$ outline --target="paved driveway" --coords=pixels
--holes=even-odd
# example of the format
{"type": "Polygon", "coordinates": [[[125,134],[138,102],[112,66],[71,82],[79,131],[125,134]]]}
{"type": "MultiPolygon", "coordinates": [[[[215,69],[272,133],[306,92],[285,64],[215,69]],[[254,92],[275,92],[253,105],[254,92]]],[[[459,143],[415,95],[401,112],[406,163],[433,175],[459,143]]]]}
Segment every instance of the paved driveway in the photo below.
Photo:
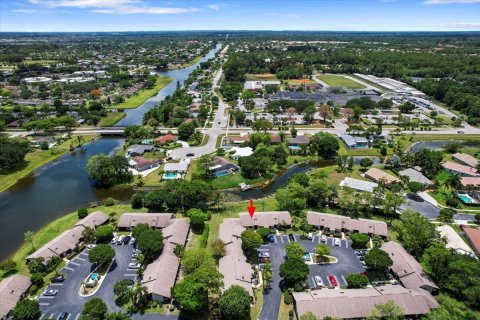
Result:
{"type": "Polygon", "coordinates": [[[91,263],[88,262],[88,249],[79,254],[76,258],[72,259],[60,272],[67,274],[64,283],[54,284],[50,284],[47,289],[55,289],[59,291],[57,295],[53,297],[44,297],[42,294],[38,299],[42,313],[42,318],[46,317],[57,318],[61,313],[66,312],[70,314],[69,319],[75,320],[79,318],[85,302],[94,297],[100,297],[107,305],[110,312],[115,311],[121,311],[121,308],[114,303],[113,285],[117,282],[125,278],[136,279],[136,270],[128,269],[128,265],[132,260],[133,247],[130,245],[112,245],[116,253],[116,265],[114,264],[107,274],[105,279],[98,291],[92,297],[80,297],[79,292],[81,284],[90,273],[91,263]]]}
{"type": "MultiPolygon", "coordinates": [[[[332,275],[336,277],[338,285],[347,285],[346,277],[351,274],[364,272],[365,268],[351,247],[352,242],[349,240],[340,240],[340,246],[334,246],[334,238],[328,236],[326,245],[327,244],[331,251],[329,255],[336,257],[339,263],[326,265],[319,265],[315,264],[309,265],[310,272],[308,282],[309,287],[313,288],[317,287],[314,280],[314,276],[321,276],[324,285],[330,285],[329,276],[332,275]]],[[[306,252],[315,252],[317,246],[321,241],[321,236],[314,236],[312,240],[300,240],[298,236],[295,236],[297,242],[303,246],[306,252]]]]}
{"type": "Polygon", "coordinates": [[[281,278],[279,274],[279,268],[285,257],[285,246],[290,242],[287,235],[277,236],[276,235],[274,243],[270,243],[261,247],[261,249],[267,249],[270,253],[273,272],[272,278],[269,284],[265,286],[262,310],[259,317],[260,320],[265,320],[278,319],[280,304],[282,296],[280,285],[281,278]]]}
{"type": "Polygon", "coordinates": [[[439,216],[440,209],[429,202],[418,196],[407,195],[405,202],[399,209],[402,213],[407,209],[418,212],[423,216],[429,219],[435,219],[439,216]]]}

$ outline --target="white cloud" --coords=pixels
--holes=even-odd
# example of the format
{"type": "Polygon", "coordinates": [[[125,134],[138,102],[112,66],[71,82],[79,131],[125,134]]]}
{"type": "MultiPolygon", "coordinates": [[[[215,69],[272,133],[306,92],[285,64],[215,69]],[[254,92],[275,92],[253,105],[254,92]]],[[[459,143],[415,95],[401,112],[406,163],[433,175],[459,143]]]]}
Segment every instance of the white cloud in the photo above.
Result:
{"type": "Polygon", "coordinates": [[[453,23],[445,26],[445,27],[455,29],[480,29],[480,23],[453,23]]]}
{"type": "Polygon", "coordinates": [[[33,9],[14,9],[10,11],[13,11],[11,12],[25,13],[34,14],[32,13],[37,13],[37,10],[33,9]]]}
{"type": "Polygon", "coordinates": [[[126,6],[121,7],[98,9],[89,10],[94,13],[115,14],[174,14],[189,13],[199,11],[197,8],[182,8],[160,7],[144,7],[126,6]]]}
{"type": "Polygon", "coordinates": [[[143,0],[27,0],[32,4],[50,8],[76,8],[89,10],[90,12],[108,14],[178,14],[199,11],[199,9],[191,7],[184,8],[178,7],[166,7],[148,6],[143,0]]]}
{"type": "Polygon", "coordinates": [[[220,5],[218,4],[210,4],[208,5],[207,6],[207,7],[213,10],[217,10],[216,11],[220,10],[220,5]]]}
{"type": "Polygon", "coordinates": [[[448,4],[465,4],[480,3],[480,0],[425,0],[424,3],[425,4],[429,5],[448,4]]]}

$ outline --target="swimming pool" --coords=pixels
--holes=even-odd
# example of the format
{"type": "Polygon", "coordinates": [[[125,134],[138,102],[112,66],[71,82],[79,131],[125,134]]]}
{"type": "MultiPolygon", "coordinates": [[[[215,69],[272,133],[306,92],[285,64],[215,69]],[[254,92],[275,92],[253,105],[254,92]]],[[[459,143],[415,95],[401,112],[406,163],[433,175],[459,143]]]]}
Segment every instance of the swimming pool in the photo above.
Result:
{"type": "Polygon", "coordinates": [[[177,173],[167,172],[162,175],[162,177],[164,180],[168,180],[179,179],[179,174],[177,173]]]}
{"type": "Polygon", "coordinates": [[[301,150],[301,147],[299,146],[289,146],[288,148],[292,150],[301,150]]]}
{"type": "Polygon", "coordinates": [[[474,203],[474,200],[469,196],[465,194],[459,194],[459,197],[462,202],[467,204],[471,204],[474,203]]]}
{"type": "Polygon", "coordinates": [[[225,170],[223,170],[221,171],[215,172],[215,176],[218,177],[220,177],[225,176],[229,174],[229,172],[225,170]]]}

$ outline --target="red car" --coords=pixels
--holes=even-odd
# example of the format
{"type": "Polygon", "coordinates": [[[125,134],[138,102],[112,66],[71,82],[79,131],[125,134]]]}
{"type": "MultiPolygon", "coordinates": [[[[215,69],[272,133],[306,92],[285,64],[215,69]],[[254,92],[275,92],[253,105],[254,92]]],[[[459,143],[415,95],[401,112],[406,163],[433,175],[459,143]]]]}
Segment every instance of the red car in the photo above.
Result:
{"type": "Polygon", "coordinates": [[[338,285],[335,276],[331,275],[330,274],[329,278],[331,285],[335,287],[338,285]]]}

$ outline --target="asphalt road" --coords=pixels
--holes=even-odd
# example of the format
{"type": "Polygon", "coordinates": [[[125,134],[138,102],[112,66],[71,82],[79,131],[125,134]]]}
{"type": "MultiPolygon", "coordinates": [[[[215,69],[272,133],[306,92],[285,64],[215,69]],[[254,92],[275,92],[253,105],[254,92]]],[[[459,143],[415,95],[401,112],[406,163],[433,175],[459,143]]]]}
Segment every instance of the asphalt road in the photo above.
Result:
{"type": "Polygon", "coordinates": [[[431,203],[425,200],[418,196],[413,196],[409,194],[406,197],[404,204],[400,206],[399,211],[403,212],[408,209],[418,212],[423,216],[429,219],[435,219],[439,216],[440,209],[431,203]]]}

